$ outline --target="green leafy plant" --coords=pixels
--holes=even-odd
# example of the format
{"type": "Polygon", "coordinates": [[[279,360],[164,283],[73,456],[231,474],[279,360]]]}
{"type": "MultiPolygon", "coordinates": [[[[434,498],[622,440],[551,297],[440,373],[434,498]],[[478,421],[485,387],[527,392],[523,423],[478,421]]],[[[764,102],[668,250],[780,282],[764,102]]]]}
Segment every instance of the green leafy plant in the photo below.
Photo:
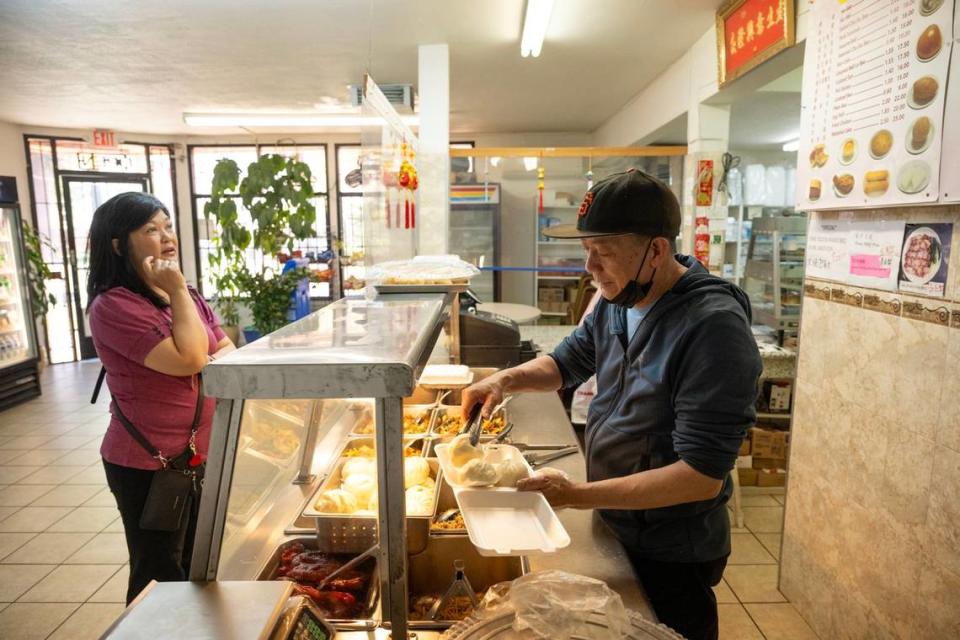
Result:
{"type": "Polygon", "coordinates": [[[27,277],[31,294],[32,313],[35,319],[46,315],[52,306],[56,304],[56,297],[47,291],[46,281],[54,275],[43,258],[42,247],[46,246],[52,250],[53,246],[49,239],[37,232],[32,226],[24,224],[22,232],[24,240],[27,263],[27,277]]]}
{"type": "Polygon", "coordinates": [[[245,176],[241,181],[239,167],[234,160],[222,159],[215,165],[210,200],[203,209],[207,220],[215,223],[215,231],[208,259],[213,282],[219,293],[216,304],[225,324],[239,324],[238,300],[248,300],[254,319],[254,327],[265,335],[286,324],[291,295],[300,280],[311,275],[307,269],[297,268],[281,275],[272,268],[270,258],[285,250],[292,253],[296,242],[313,236],[316,217],[316,210],[311,200],[315,195],[312,185],[312,176],[308,165],[295,159],[268,153],[249,165],[245,176]],[[253,228],[248,228],[239,221],[237,198],[251,214],[253,228]],[[250,270],[245,256],[249,249],[260,254],[259,270],[250,270]]]}

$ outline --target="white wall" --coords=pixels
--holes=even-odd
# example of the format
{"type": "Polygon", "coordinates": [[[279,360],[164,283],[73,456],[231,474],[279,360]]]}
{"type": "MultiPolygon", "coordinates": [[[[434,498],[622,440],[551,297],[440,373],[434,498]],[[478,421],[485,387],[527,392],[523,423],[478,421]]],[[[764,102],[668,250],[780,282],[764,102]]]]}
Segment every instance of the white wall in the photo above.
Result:
{"type": "Polygon", "coordinates": [[[24,211],[24,216],[28,221],[31,217],[29,209],[29,186],[27,180],[25,153],[23,138],[19,128],[15,125],[0,122],[0,175],[9,176],[14,176],[16,180],[21,207],[24,211]]]}

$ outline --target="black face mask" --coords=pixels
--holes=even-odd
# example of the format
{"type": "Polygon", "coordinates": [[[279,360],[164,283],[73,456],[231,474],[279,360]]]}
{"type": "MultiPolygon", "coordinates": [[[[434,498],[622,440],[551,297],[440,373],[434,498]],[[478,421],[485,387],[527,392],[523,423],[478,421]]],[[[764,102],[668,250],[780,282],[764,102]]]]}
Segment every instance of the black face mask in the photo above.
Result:
{"type": "Polygon", "coordinates": [[[637,281],[645,263],[647,255],[654,239],[651,238],[645,251],[639,268],[635,278],[630,280],[620,292],[610,302],[616,305],[628,308],[631,308],[646,297],[652,288],[656,271],[655,269],[646,283],[641,283],[637,281]]]}

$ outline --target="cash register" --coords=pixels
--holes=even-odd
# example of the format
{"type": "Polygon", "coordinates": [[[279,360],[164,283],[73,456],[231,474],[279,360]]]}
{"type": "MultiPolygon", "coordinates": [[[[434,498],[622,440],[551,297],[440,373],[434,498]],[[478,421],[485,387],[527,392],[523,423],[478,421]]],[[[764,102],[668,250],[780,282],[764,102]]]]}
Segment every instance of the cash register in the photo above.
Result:
{"type": "Polygon", "coordinates": [[[536,352],[530,341],[521,340],[518,325],[512,320],[503,316],[478,310],[476,306],[476,299],[464,294],[461,298],[460,325],[460,362],[465,365],[483,367],[509,368],[536,357],[536,352]]]}
{"type": "Polygon", "coordinates": [[[232,640],[329,640],[335,637],[335,631],[310,599],[293,593],[293,583],[288,581],[219,581],[215,582],[151,582],[101,637],[112,640],[171,640],[185,638],[228,638],[232,640]]]}

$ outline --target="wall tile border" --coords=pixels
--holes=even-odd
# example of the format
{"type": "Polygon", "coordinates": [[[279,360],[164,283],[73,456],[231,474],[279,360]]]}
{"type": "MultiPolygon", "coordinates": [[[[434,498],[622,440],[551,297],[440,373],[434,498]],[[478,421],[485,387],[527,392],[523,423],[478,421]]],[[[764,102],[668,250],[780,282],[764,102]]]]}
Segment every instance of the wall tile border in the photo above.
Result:
{"type": "Polygon", "coordinates": [[[901,315],[902,301],[898,295],[892,294],[885,294],[877,292],[873,292],[864,294],[862,308],[899,317],[901,315]]]}
{"type": "Polygon", "coordinates": [[[929,323],[960,330],[960,301],[926,297],[906,296],[893,292],[858,288],[806,277],[803,284],[804,295],[820,300],[862,308],[867,310],[929,323]]]}

